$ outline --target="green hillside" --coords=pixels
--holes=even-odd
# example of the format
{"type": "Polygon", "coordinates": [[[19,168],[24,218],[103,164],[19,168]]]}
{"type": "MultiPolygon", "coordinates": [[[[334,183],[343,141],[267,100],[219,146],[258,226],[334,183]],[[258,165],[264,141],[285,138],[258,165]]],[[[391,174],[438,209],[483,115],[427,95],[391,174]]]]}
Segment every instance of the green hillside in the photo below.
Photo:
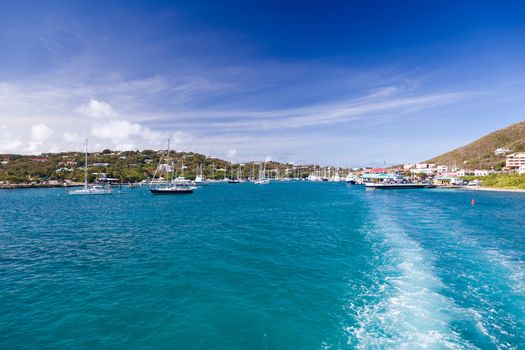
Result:
{"type": "MultiPolygon", "coordinates": [[[[0,154],[0,182],[19,183],[39,182],[51,180],[64,180],[83,181],[84,175],[84,154],[77,152],[65,152],[61,153],[46,153],[38,156],[32,155],[0,154]]],[[[89,171],[89,180],[93,181],[96,173],[103,173],[122,182],[136,182],[152,177],[158,164],[161,154],[165,155],[167,151],[155,151],[151,150],[118,152],[118,151],[105,150],[101,152],[90,153],[88,157],[89,171]]],[[[231,163],[225,160],[204,156],[206,155],[190,152],[171,152],[170,156],[174,163],[176,175],[182,175],[189,178],[195,178],[198,167],[202,167],[203,174],[208,178],[220,179],[236,175],[239,164],[231,163]]],[[[314,165],[295,165],[271,161],[266,163],[265,167],[273,176],[290,177],[305,177],[313,171],[314,165]]],[[[253,176],[257,174],[259,163],[247,162],[242,165],[243,177],[253,176]]]]}
{"type": "Polygon", "coordinates": [[[475,168],[488,169],[493,168],[497,170],[501,169],[505,164],[505,156],[495,156],[494,151],[498,148],[506,148],[510,149],[514,152],[519,151],[525,151],[525,121],[523,121],[491,133],[471,143],[433,158],[425,162],[451,166],[454,165],[468,169],[477,169],[475,168]]]}

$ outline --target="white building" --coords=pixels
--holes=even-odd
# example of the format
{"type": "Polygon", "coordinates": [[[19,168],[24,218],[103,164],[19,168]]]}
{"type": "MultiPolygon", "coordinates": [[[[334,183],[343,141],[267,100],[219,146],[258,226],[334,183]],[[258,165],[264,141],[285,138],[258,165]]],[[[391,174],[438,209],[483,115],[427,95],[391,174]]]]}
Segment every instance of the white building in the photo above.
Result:
{"type": "Polygon", "coordinates": [[[497,148],[494,153],[496,153],[494,154],[498,156],[500,155],[504,155],[511,152],[513,150],[511,150],[507,148],[497,148]]]}
{"type": "Polygon", "coordinates": [[[523,165],[519,167],[517,171],[519,175],[521,175],[525,174],[525,165],[523,165]]]}
{"type": "Polygon", "coordinates": [[[506,167],[509,168],[513,169],[517,169],[524,165],[525,165],[525,152],[519,152],[507,155],[506,160],[506,167]]]}
{"type": "Polygon", "coordinates": [[[416,169],[430,169],[435,167],[435,164],[425,163],[418,163],[414,166],[416,166],[416,169]]]}
{"type": "Polygon", "coordinates": [[[478,169],[474,170],[474,175],[477,176],[488,176],[490,174],[489,170],[483,170],[478,169]]]}
{"type": "Polygon", "coordinates": [[[424,174],[431,175],[437,172],[435,168],[417,168],[415,169],[410,169],[410,173],[413,174],[424,174]]]}

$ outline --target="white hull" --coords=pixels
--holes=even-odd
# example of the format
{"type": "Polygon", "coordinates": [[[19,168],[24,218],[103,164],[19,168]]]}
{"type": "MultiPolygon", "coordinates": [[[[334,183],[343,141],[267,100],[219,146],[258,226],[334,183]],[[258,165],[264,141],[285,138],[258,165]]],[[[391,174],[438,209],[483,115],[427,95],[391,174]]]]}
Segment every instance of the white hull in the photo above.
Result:
{"type": "Polygon", "coordinates": [[[103,195],[112,194],[112,190],[110,189],[80,189],[78,190],[73,190],[69,191],[69,194],[72,195],[103,195]]]}
{"type": "Polygon", "coordinates": [[[255,184],[263,185],[268,184],[271,182],[268,180],[255,180],[254,183],[255,184]]]}

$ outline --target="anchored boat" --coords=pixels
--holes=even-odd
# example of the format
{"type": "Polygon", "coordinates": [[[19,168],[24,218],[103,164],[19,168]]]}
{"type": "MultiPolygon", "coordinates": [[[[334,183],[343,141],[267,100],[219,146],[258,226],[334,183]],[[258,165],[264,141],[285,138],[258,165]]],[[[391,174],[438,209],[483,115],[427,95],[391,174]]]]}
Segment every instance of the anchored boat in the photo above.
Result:
{"type": "Polygon", "coordinates": [[[161,159],[159,160],[159,164],[156,170],[153,178],[150,184],[150,192],[154,194],[166,195],[175,194],[192,194],[194,187],[190,181],[183,178],[182,176],[174,179],[174,168],[173,164],[170,159],[170,139],[168,139],[168,147],[166,160],[166,164],[161,164],[161,159]],[[156,174],[159,168],[165,169],[166,174],[166,178],[164,182],[155,181],[156,174]]]}
{"type": "Polygon", "coordinates": [[[88,141],[86,138],[85,143],[85,154],[84,177],[84,185],[82,189],[70,190],[68,193],[71,195],[101,195],[112,194],[112,190],[109,184],[108,185],[92,184],[88,184],[88,141]]]}

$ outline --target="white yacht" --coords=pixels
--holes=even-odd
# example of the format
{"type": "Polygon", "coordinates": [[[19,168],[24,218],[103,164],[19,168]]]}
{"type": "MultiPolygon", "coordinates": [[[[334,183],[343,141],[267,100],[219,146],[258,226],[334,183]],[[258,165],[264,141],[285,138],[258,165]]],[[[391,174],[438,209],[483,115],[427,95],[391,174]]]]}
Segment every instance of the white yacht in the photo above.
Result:
{"type": "Polygon", "coordinates": [[[261,163],[260,166],[258,179],[253,182],[256,184],[263,185],[271,183],[270,182],[270,181],[265,175],[266,170],[265,168],[265,164],[264,162],[264,167],[261,163]]]}
{"type": "Polygon", "coordinates": [[[108,185],[92,184],[88,184],[88,141],[86,138],[85,143],[85,155],[84,178],[84,184],[83,188],[74,190],[70,190],[68,193],[71,195],[98,195],[111,194],[112,190],[109,184],[108,185]]]}
{"type": "Polygon", "coordinates": [[[182,176],[173,179],[174,175],[174,168],[173,164],[170,164],[170,139],[168,139],[168,148],[167,152],[166,163],[164,167],[161,167],[161,160],[159,160],[159,165],[156,170],[152,180],[150,183],[150,192],[154,194],[168,195],[171,194],[192,194],[195,187],[193,186],[191,181],[186,179],[182,176]],[[161,182],[155,180],[157,172],[159,168],[163,169],[167,169],[166,174],[165,181],[161,182]]]}

